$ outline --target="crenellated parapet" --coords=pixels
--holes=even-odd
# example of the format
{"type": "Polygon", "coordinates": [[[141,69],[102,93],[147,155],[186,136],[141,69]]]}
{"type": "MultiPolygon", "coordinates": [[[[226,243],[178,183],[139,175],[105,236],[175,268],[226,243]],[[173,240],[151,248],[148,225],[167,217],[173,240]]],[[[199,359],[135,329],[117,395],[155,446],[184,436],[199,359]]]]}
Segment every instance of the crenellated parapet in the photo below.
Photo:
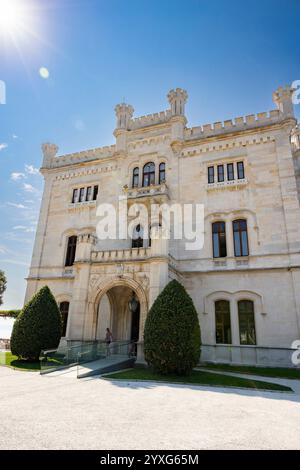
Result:
{"type": "Polygon", "coordinates": [[[75,262],[77,262],[77,263],[90,261],[91,257],[91,253],[97,241],[97,239],[96,234],[88,233],[82,233],[77,236],[77,245],[75,262]]]}
{"type": "Polygon", "coordinates": [[[144,128],[150,126],[161,124],[168,122],[172,115],[171,110],[166,110],[160,112],[142,116],[135,118],[130,120],[129,125],[129,130],[134,130],[144,128]]]}
{"type": "Polygon", "coordinates": [[[107,146],[102,147],[78,152],[70,154],[66,154],[61,156],[56,155],[58,148],[55,144],[42,144],[43,155],[44,155],[42,168],[51,169],[88,162],[100,159],[104,159],[113,156],[115,152],[115,145],[107,146]]]}
{"type": "Polygon", "coordinates": [[[261,113],[238,117],[230,120],[221,121],[185,129],[185,139],[188,140],[203,138],[248,130],[262,127],[274,124],[279,123],[283,120],[283,117],[279,110],[272,110],[268,112],[261,112],[261,113]]]}

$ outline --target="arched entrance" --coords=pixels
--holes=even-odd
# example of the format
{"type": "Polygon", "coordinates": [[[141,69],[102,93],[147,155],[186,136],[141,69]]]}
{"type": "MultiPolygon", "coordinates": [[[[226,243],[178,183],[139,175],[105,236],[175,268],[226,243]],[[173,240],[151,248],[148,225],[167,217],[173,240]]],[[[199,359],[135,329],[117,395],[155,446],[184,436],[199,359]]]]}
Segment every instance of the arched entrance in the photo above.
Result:
{"type": "Polygon", "coordinates": [[[96,310],[95,339],[99,340],[103,340],[105,337],[106,328],[110,328],[112,332],[115,341],[126,340],[131,340],[137,343],[140,339],[140,312],[141,308],[139,298],[133,289],[126,285],[118,285],[110,288],[99,298],[96,310]]]}

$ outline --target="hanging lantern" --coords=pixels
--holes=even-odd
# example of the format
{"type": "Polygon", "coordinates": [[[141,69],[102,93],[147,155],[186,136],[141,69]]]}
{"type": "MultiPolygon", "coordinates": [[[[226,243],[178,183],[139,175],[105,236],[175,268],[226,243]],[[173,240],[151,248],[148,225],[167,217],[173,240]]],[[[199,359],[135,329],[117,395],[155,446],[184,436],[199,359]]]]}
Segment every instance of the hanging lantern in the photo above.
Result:
{"type": "Polygon", "coordinates": [[[136,293],[132,292],[132,296],[129,302],[128,303],[129,310],[133,313],[135,313],[138,307],[139,302],[138,301],[135,296],[135,294],[136,293]]]}

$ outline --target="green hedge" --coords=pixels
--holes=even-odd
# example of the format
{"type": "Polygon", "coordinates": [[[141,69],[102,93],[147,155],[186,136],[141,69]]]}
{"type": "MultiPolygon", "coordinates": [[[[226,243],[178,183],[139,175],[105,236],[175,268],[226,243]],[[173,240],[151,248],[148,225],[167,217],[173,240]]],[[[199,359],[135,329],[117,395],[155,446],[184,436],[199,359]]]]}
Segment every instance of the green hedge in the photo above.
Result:
{"type": "Polygon", "coordinates": [[[182,285],[174,279],[166,286],[156,299],[149,312],[146,319],[144,335],[144,348],[145,358],[148,364],[157,372],[163,374],[173,374],[184,375],[189,374],[199,361],[201,344],[200,329],[197,313],[192,300],[182,285]]]}
{"type": "Polygon", "coordinates": [[[60,340],[62,329],[62,318],[55,299],[47,285],[39,290],[25,306],[20,314],[14,323],[11,338],[11,353],[26,360],[38,360],[40,355],[41,350],[56,348],[60,340]]]}
{"type": "Polygon", "coordinates": [[[0,310],[0,317],[6,317],[17,318],[19,314],[21,311],[21,309],[14,309],[10,310],[0,310]]]}

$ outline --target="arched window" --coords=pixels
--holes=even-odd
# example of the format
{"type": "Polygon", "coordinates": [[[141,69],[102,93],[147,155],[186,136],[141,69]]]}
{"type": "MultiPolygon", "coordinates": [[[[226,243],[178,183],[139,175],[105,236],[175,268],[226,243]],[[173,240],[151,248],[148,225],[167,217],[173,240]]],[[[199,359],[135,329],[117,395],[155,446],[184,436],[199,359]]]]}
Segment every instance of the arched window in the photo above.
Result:
{"type": "Polygon", "coordinates": [[[227,344],[232,344],[231,333],[230,307],[230,302],[226,300],[219,300],[215,302],[215,314],[216,336],[216,343],[227,344]]]}
{"type": "Polygon", "coordinates": [[[239,333],[240,331],[240,345],[255,345],[256,343],[255,318],[254,320],[254,305],[253,301],[249,300],[239,300],[238,303],[239,333]]]}
{"type": "Polygon", "coordinates": [[[136,167],[133,169],[132,182],[132,187],[134,188],[138,187],[139,183],[139,169],[140,168],[136,167]]]}
{"type": "Polygon", "coordinates": [[[219,221],[221,222],[216,222],[212,224],[212,232],[213,252],[213,256],[214,258],[225,257],[227,256],[226,239],[226,235],[225,222],[219,221]]]}
{"type": "Polygon", "coordinates": [[[132,235],[132,248],[138,248],[143,247],[143,229],[139,223],[135,228],[132,235]]]}
{"type": "Polygon", "coordinates": [[[160,162],[159,169],[159,184],[161,184],[165,182],[166,181],[165,168],[165,164],[163,161],[161,164],[160,162]]]}
{"type": "Polygon", "coordinates": [[[68,242],[66,255],[65,266],[72,266],[74,263],[76,251],[77,240],[77,236],[71,236],[68,238],[68,242]]]}
{"type": "Polygon", "coordinates": [[[143,187],[145,187],[155,184],[155,164],[152,162],[148,162],[150,163],[145,164],[143,168],[143,187]]]}
{"type": "Polygon", "coordinates": [[[65,301],[59,304],[59,307],[62,318],[62,337],[65,337],[66,335],[68,318],[69,308],[69,302],[65,301]]]}
{"type": "Polygon", "coordinates": [[[233,220],[233,228],[234,246],[234,250],[235,256],[248,256],[249,254],[248,244],[247,225],[247,221],[244,219],[233,220]]]}

